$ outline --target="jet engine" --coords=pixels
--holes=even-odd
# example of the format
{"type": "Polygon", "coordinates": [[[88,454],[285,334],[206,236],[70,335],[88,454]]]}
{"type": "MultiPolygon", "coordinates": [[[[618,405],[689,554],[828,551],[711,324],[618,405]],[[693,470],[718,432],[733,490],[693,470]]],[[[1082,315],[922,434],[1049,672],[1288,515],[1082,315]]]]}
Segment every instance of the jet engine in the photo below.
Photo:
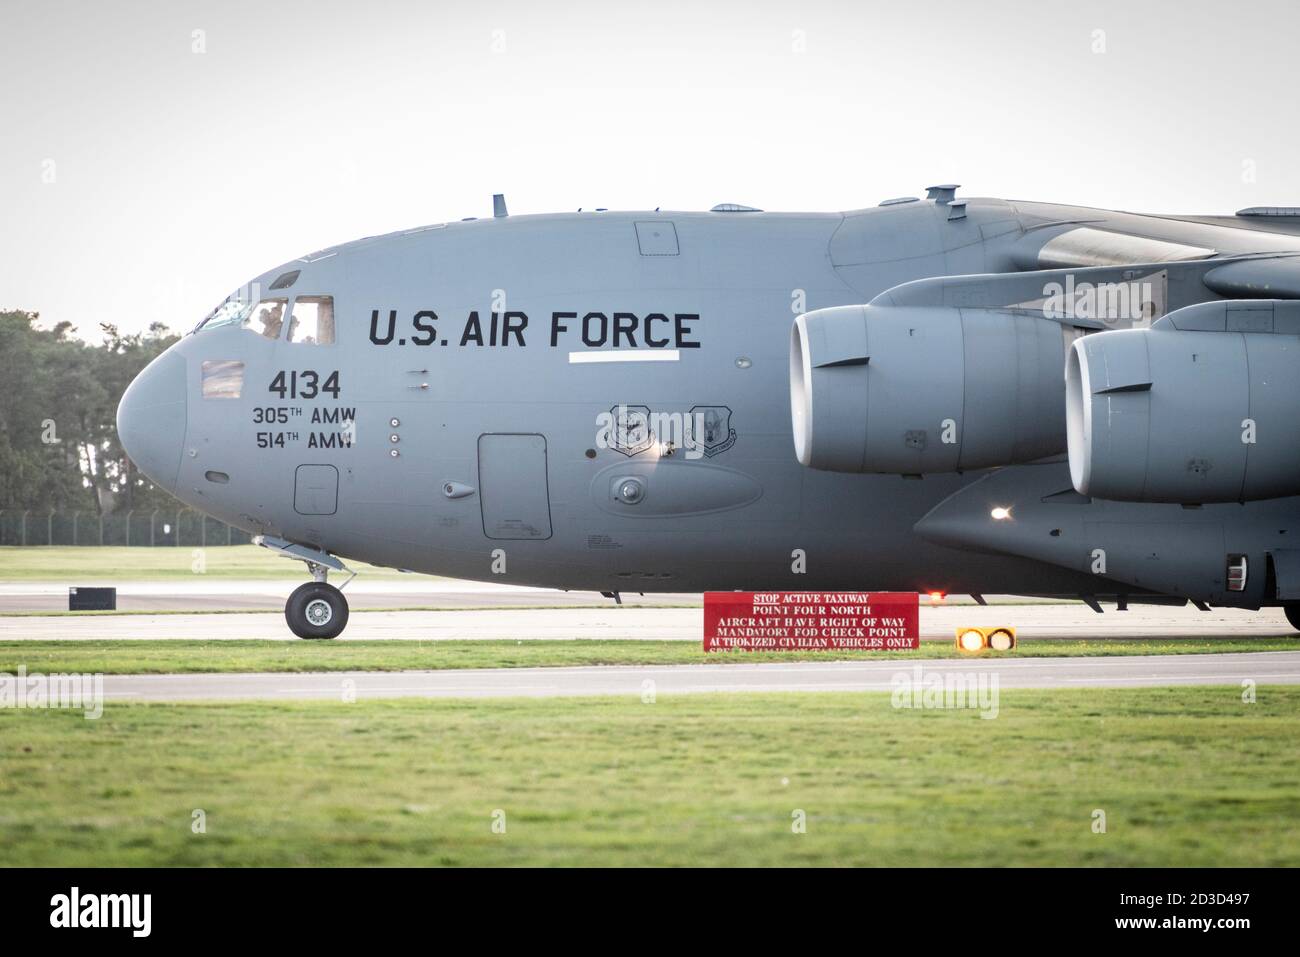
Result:
{"type": "Polygon", "coordinates": [[[1169,314],[1147,330],[1117,330],[1086,336],[1073,343],[1065,365],[1068,450],[1072,482],[1078,492],[1106,499],[1189,504],[1256,500],[1300,494],[1300,342],[1300,303],[1281,301],[1222,301],[1186,307],[1169,314]]]}
{"type": "Polygon", "coordinates": [[[812,468],[840,472],[914,474],[949,472],[1033,461],[1065,450],[1064,398],[1061,377],[1065,340],[1060,323],[1008,309],[868,305],[826,308],[798,316],[792,331],[790,377],[794,441],[799,462],[812,468]]]}

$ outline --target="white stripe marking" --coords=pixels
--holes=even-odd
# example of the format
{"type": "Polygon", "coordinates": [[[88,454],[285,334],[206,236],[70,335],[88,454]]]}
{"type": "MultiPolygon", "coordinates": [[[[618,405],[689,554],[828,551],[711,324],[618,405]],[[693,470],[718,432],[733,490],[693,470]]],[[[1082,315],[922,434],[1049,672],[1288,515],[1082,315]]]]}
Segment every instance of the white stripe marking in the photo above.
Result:
{"type": "Polygon", "coordinates": [[[669,361],[679,361],[679,353],[677,349],[656,350],[644,349],[623,349],[617,350],[569,352],[569,360],[570,364],[585,363],[632,362],[669,361]]]}

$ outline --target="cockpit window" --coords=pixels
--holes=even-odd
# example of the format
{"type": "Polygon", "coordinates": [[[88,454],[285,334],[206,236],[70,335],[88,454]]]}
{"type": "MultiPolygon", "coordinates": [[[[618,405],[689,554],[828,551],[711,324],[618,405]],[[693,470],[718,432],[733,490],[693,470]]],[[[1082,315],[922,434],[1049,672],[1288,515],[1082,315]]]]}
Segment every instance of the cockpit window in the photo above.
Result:
{"type": "Polygon", "coordinates": [[[300,274],[301,270],[293,270],[280,275],[274,280],[270,287],[271,292],[291,287],[296,281],[300,274]]]}
{"type": "Polygon", "coordinates": [[[283,327],[285,310],[287,306],[287,299],[262,299],[244,321],[244,327],[252,330],[269,339],[279,339],[283,327]]]}
{"type": "Polygon", "coordinates": [[[333,300],[331,296],[300,296],[295,299],[289,324],[289,341],[307,344],[333,345],[335,339],[335,326],[333,300]]]}
{"type": "Polygon", "coordinates": [[[223,326],[239,325],[269,339],[279,339],[284,323],[284,314],[288,304],[288,298],[263,299],[254,303],[241,298],[236,295],[227,299],[206,319],[196,327],[196,331],[204,331],[223,326]]]}
{"type": "Polygon", "coordinates": [[[201,367],[201,388],[203,397],[222,399],[232,398],[237,399],[241,397],[245,364],[238,360],[204,360],[201,367]]]}
{"type": "Polygon", "coordinates": [[[195,331],[216,328],[221,326],[237,324],[243,322],[253,304],[247,301],[232,296],[226,300],[196,327],[195,331]]]}

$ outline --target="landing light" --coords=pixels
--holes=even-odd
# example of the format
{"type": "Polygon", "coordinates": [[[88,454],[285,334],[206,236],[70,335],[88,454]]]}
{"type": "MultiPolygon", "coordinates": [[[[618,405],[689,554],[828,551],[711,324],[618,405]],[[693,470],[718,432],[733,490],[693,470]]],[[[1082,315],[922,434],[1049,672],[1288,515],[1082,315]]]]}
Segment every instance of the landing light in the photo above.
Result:
{"type": "Polygon", "coordinates": [[[1248,578],[1248,563],[1247,556],[1240,554],[1233,554],[1228,556],[1226,582],[1227,590],[1231,592],[1241,592],[1245,590],[1248,578]]]}
{"type": "Polygon", "coordinates": [[[999,506],[994,508],[990,511],[990,515],[993,520],[999,521],[1008,520],[1011,516],[1011,508],[999,506]]]}

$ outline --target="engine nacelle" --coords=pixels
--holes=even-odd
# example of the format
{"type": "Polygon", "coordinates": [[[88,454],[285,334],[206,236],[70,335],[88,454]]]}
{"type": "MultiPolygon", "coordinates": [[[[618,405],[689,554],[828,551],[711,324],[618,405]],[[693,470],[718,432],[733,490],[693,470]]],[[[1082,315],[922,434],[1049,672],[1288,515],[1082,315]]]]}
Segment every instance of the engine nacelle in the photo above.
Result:
{"type": "Polygon", "coordinates": [[[798,460],[805,466],[830,471],[908,474],[941,473],[1026,462],[1065,451],[1063,382],[1064,338],[1061,325],[1042,318],[1006,310],[928,306],[900,307],[866,305],[827,308],[798,316],[792,329],[790,384],[794,439],[798,460]]]}
{"type": "Polygon", "coordinates": [[[1274,302],[1208,302],[1178,310],[1147,330],[1117,330],[1085,336],[1073,343],[1066,365],[1068,451],[1073,485],[1080,493],[1113,500],[1191,504],[1255,500],[1300,494],[1300,334],[1300,305],[1278,302],[1278,326],[1274,325],[1274,302]]]}

